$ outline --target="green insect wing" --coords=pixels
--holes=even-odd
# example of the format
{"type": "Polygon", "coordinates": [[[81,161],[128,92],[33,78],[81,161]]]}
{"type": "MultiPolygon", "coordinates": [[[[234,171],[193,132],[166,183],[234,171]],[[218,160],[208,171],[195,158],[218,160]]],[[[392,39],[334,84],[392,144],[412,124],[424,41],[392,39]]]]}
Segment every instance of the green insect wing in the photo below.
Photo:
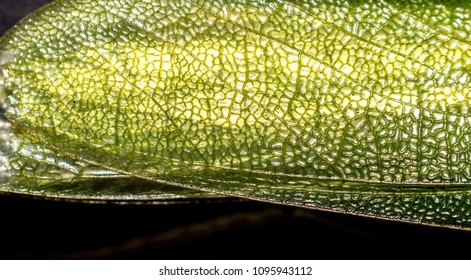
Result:
{"type": "Polygon", "coordinates": [[[59,0],[37,11],[8,32],[0,41],[0,82],[3,116],[0,126],[0,170],[2,191],[53,197],[84,199],[157,200],[232,196],[290,205],[425,224],[471,229],[471,5],[464,1],[396,1],[180,0],[176,1],[124,0],[59,0]]]}

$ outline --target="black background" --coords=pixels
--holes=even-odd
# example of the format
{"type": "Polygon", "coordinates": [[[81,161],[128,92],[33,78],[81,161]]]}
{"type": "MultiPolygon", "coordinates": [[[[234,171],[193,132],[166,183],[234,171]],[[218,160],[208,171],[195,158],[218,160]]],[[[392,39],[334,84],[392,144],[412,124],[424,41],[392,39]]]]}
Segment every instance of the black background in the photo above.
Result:
{"type": "MultiPolygon", "coordinates": [[[[198,259],[452,259],[469,258],[466,254],[471,248],[471,233],[467,232],[382,220],[241,200],[218,200],[182,204],[156,205],[96,204],[38,199],[15,195],[0,195],[0,258],[7,259],[198,259]]],[[[48,2],[44,0],[0,0],[0,35],[27,13],[48,2]]]]}

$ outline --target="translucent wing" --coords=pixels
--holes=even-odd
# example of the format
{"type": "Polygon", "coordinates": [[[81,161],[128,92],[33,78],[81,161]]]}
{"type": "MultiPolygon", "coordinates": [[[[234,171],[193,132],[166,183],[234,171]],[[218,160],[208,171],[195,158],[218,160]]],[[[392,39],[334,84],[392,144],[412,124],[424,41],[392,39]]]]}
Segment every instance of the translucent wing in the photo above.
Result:
{"type": "Polygon", "coordinates": [[[36,13],[6,35],[0,43],[0,50],[7,61],[2,67],[4,90],[8,97],[6,115],[13,128],[8,130],[9,148],[5,150],[5,190],[71,197],[84,194],[101,199],[151,199],[161,195],[160,188],[140,188],[135,185],[106,192],[96,179],[105,177],[153,182],[159,184],[273,202],[405,221],[470,228],[470,104],[471,10],[469,4],[450,1],[405,3],[400,1],[230,1],[221,0],[145,1],[69,1],[58,1],[36,13]]]}

